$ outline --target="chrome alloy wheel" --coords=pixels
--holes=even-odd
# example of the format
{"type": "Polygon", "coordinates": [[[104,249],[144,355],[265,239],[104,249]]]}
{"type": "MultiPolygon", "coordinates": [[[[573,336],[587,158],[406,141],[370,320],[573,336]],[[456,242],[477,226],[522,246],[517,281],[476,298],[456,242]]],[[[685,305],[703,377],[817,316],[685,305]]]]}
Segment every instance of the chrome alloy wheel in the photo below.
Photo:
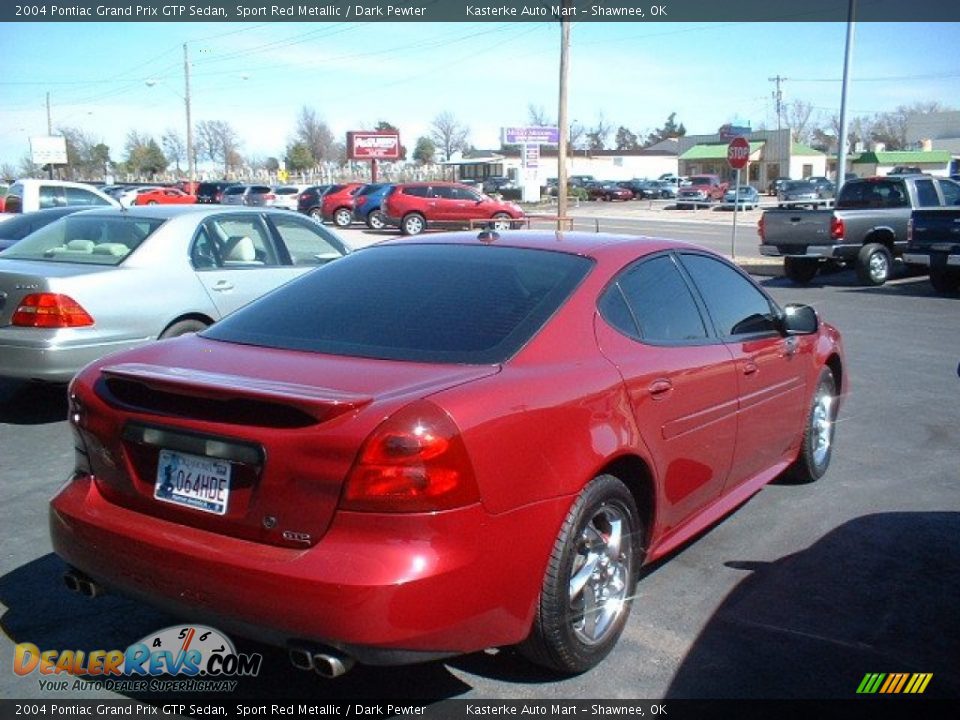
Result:
{"type": "Polygon", "coordinates": [[[833,427],[832,415],[834,399],[832,395],[826,392],[820,392],[816,399],[811,416],[811,433],[814,445],[812,449],[813,460],[817,466],[821,466],[828,457],[832,443],[833,427]]]}
{"type": "Polygon", "coordinates": [[[888,260],[886,254],[881,252],[874,252],[869,259],[869,273],[873,281],[879,283],[883,282],[888,277],[890,270],[888,260]]]}
{"type": "Polygon", "coordinates": [[[602,505],[583,529],[576,543],[569,585],[569,598],[572,630],[579,640],[589,645],[598,644],[605,640],[609,631],[617,625],[616,621],[626,609],[628,581],[632,573],[629,539],[625,543],[624,533],[629,531],[629,525],[620,509],[610,505],[602,505]]]}

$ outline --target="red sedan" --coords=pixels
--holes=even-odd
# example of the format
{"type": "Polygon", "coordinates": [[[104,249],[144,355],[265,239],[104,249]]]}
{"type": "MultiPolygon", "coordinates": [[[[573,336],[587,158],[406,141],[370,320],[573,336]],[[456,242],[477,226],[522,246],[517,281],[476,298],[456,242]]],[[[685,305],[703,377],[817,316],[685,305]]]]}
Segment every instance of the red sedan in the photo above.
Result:
{"type": "Polygon", "coordinates": [[[353,212],[355,204],[355,194],[365,183],[347,183],[333,186],[323,195],[321,203],[323,220],[331,222],[338,227],[344,228],[349,226],[353,221],[353,212]]]}
{"type": "Polygon", "coordinates": [[[180,204],[195,204],[197,200],[196,196],[188,194],[176,188],[154,188],[137,194],[134,205],[180,204]]]}
{"type": "Polygon", "coordinates": [[[810,481],[826,473],[847,376],[839,333],[806,305],[779,306],[741,270],[705,250],[666,240],[605,235],[484,231],[389,242],[361,250],[293,281],[202,332],[100,359],[81,372],[70,387],[70,415],[77,452],[73,476],[51,502],[50,524],[55,551],[69,564],[74,589],[113,588],[190,619],[287,647],[294,665],[335,676],[354,662],[403,663],[517,643],[532,660],[563,673],[578,673],[596,664],[612,650],[628,618],[641,567],[678,548],[785,471],[810,481]]]}

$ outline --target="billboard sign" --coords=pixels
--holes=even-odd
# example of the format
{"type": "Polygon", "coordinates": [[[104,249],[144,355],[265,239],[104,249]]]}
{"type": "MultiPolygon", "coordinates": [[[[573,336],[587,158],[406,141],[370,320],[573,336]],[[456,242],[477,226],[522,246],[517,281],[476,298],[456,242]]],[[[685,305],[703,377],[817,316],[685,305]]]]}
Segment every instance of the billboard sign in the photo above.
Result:
{"type": "Polygon", "coordinates": [[[36,165],[59,164],[68,164],[65,138],[62,136],[37,136],[30,138],[31,158],[32,162],[36,165]]]}
{"type": "Polygon", "coordinates": [[[352,131],[347,133],[347,155],[350,160],[384,159],[389,160],[398,160],[401,156],[401,146],[398,132],[384,131],[352,131]]]}
{"type": "Polygon", "coordinates": [[[508,127],[502,128],[502,140],[505,145],[522,145],[526,144],[549,145],[555,145],[559,144],[559,128],[547,126],[529,126],[525,127],[508,127]]]}

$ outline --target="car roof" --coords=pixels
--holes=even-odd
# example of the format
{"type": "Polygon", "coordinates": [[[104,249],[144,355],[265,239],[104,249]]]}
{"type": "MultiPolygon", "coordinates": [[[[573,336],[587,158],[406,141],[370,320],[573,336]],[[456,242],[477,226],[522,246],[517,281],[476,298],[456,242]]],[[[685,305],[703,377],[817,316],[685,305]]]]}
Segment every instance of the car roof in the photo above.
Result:
{"type": "Polygon", "coordinates": [[[203,217],[225,213],[233,215],[240,214],[273,214],[291,217],[290,211],[286,210],[261,207],[250,207],[225,205],[151,205],[149,206],[135,206],[128,208],[116,208],[110,207],[94,208],[84,211],[92,214],[96,213],[110,215],[148,218],[153,219],[167,219],[185,216],[203,217]]]}
{"type": "Polygon", "coordinates": [[[695,245],[683,241],[654,237],[605,233],[536,231],[507,231],[500,233],[492,232],[493,238],[482,239],[483,232],[471,231],[421,235],[411,238],[404,237],[387,240],[376,245],[382,246],[421,244],[426,245],[481,245],[552,251],[596,258],[607,256],[631,255],[638,257],[668,249],[701,249],[695,245]]]}

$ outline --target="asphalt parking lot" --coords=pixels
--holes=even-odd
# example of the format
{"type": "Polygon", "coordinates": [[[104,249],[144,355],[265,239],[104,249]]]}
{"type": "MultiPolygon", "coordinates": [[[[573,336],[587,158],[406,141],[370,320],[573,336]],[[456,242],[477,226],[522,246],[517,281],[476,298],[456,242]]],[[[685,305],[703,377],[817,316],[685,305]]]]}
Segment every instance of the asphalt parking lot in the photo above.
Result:
{"type": "MultiPolygon", "coordinates": [[[[927,697],[954,698],[960,695],[960,569],[960,503],[957,450],[960,445],[960,300],[935,296],[924,277],[906,277],[881,288],[858,288],[851,272],[825,276],[807,288],[796,288],[776,277],[761,280],[779,302],[809,302],[844,333],[851,392],[840,414],[833,463],[825,478],[810,485],[773,483],[695,541],[646,571],[621,643],[604,663],[584,675],[560,680],[528,665],[510,648],[417,666],[387,669],[359,667],[333,682],[291,668],[284,652],[238,640],[243,649],[264,653],[264,668],[258,677],[242,680],[233,698],[254,700],[286,697],[322,700],[412,698],[431,702],[444,699],[609,698],[852,698],[865,672],[932,672],[927,697]]],[[[29,641],[43,648],[120,649],[176,620],[117,596],[90,600],[68,592],[61,581],[63,565],[51,552],[46,527],[46,502],[70,471],[72,456],[63,389],[0,381],[0,605],[0,696],[7,698],[95,698],[116,696],[81,681],[81,689],[42,690],[36,676],[20,677],[9,670],[15,644],[29,641]]]]}

